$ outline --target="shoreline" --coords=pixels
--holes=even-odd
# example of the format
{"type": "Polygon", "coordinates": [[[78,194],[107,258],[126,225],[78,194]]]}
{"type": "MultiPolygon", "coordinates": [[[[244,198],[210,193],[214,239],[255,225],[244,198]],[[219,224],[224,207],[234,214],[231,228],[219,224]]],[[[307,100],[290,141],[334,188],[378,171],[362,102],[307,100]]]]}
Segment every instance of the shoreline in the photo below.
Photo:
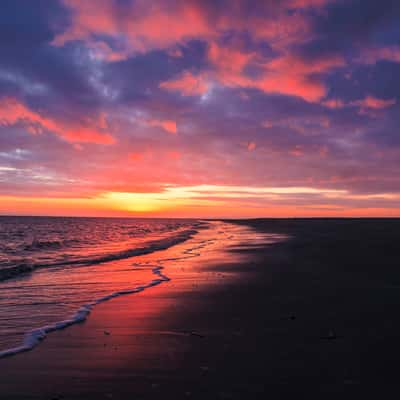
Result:
{"type": "MultiPolygon", "coordinates": [[[[73,325],[84,322],[89,316],[95,306],[111,299],[125,295],[134,294],[171,280],[161,272],[166,268],[162,265],[157,265],[152,267],[148,267],[150,275],[147,283],[109,293],[101,297],[92,299],[88,302],[77,307],[73,314],[57,321],[49,323],[26,332],[22,341],[19,345],[3,349],[0,349],[0,360],[4,358],[14,356],[20,353],[31,351],[43,341],[47,336],[50,333],[65,329],[73,325]]],[[[76,266],[83,267],[92,267],[99,264],[108,264],[119,261],[141,267],[140,263],[131,261],[140,260],[140,256],[150,255],[156,257],[158,252],[162,252],[192,239],[202,230],[211,228],[199,220],[192,228],[183,230],[179,232],[173,232],[171,237],[167,237],[160,240],[149,241],[147,247],[127,250],[122,253],[109,254],[97,259],[87,260],[81,261],[77,260],[60,262],[49,265],[38,265],[15,275],[0,277],[0,284],[5,281],[13,281],[18,285],[18,279],[27,277],[27,274],[43,268],[47,268],[46,272],[51,273],[51,268],[76,266]]],[[[7,269],[2,269],[0,273],[7,272],[7,269]]],[[[135,276],[137,271],[132,271],[135,276]]]]}
{"type": "Polygon", "coordinates": [[[168,249],[168,248],[184,242],[190,239],[202,229],[204,229],[203,223],[199,221],[191,228],[172,232],[171,236],[156,240],[150,240],[144,243],[146,247],[127,248],[121,251],[99,255],[90,258],[84,257],[80,259],[73,258],[69,260],[55,260],[48,264],[38,263],[33,262],[29,263],[25,262],[13,266],[0,268],[0,283],[12,279],[17,279],[42,268],[47,268],[75,266],[89,266],[127,259],[168,249]]]}
{"type": "MultiPolygon", "coordinates": [[[[139,291],[133,296],[122,296],[97,305],[92,311],[90,317],[82,323],[69,326],[68,329],[56,331],[47,337],[45,342],[31,351],[0,359],[0,367],[4,371],[2,383],[0,380],[0,392],[7,393],[8,398],[29,398],[28,394],[35,398],[40,398],[45,395],[54,396],[58,389],[49,389],[47,375],[52,376],[54,371],[79,369],[96,371],[92,375],[95,380],[107,368],[103,366],[100,373],[96,366],[85,364],[86,360],[92,360],[98,350],[108,350],[108,343],[103,343],[104,339],[116,338],[115,327],[109,326],[110,321],[117,324],[115,314],[135,306],[138,302],[142,304],[145,310],[142,315],[139,310],[140,319],[145,323],[126,327],[139,316],[132,310],[122,312],[123,317],[118,316],[118,323],[123,325],[122,341],[127,332],[141,332],[148,321],[154,318],[157,326],[164,318],[163,311],[168,302],[178,302],[181,295],[189,295],[192,291],[200,293],[213,286],[225,286],[237,274],[233,271],[222,271],[212,269],[215,264],[226,263],[225,257],[228,253],[221,246],[224,239],[236,243],[228,233],[215,232],[221,237],[215,239],[209,234],[210,228],[199,232],[195,237],[168,249],[157,252],[157,258],[160,264],[166,263],[165,274],[173,280],[165,280],[164,285],[154,286],[148,291],[139,291]],[[83,347],[83,352],[96,352],[87,357],[78,350],[83,347]],[[83,339],[89,337],[91,346],[83,339]],[[161,301],[154,301],[157,296],[161,296],[161,301]],[[74,364],[74,368],[68,365],[69,361],[74,364]],[[179,267],[178,261],[184,263],[179,267]],[[148,305],[155,302],[152,307],[148,305]],[[201,254],[205,250],[207,254],[201,254]],[[168,283],[170,287],[165,288],[168,283]]],[[[204,336],[189,325],[178,329],[147,329],[143,335],[153,337],[156,331],[162,337],[176,337],[196,340],[204,336]]],[[[154,253],[130,259],[132,264],[154,262],[154,253]]],[[[89,391],[84,394],[72,394],[78,398],[96,397],[102,393],[93,394],[89,391]]],[[[63,383],[59,382],[54,386],[62,388],[61,393],[69,392],[63,383]]],[[[105,354],[103,362],[108,365],[110,360],[105,354]]],[[[120,364],[121,360],[112,357],[112,361],[120,364]]],[[[64,379],[71,376],[62,374],[64,379]]],[[[253,235],[253,231],[246,233],[253,235]]],[[[241,258],[235,255],[234,259],[241,258]]],[[[119,345],[114,345],[115,350],[119,345]]],[[[238,233],[233,232],[232,236],[238,233]]]]}
{"type": "Polygon", "coordinates": [[[367,395],[374,389],[389,393],[397,384],[396,364],[400,351],[398,340],[400,325],[397,321],[397,312],[400,305],[397,247],[400,237],[400,220],[386,220],[380,224],[350,220],[321,221],[249,220],[234,223],[240,226],[251,226],[260,233],[267,232],[291,236],[290,240],[263,245],[257,244],[210,252],[188,260],[168,271],[171,281],[132,296],[124,296],[98,305],[86,322],[49,336],[44,344],[31,352],[1,360],[2,376],[0,391],[10,399],[30,399],[61,398],[67,399],[136,398],[252,398],[267,394],[280,398],[292,398],[299,395],[339,396],[352,399],[356,395],[367,395]]]}
{"type": "MultiPolygon", "coordinates": [[[[147,283],[124,289],[111,292],[100,297],[91,299],[89,302],[82,304],[76,308],[72,314],[63,318],[32,329],[25,332],[23,339],[18,345],[6,348],[0,349],[0,360],[4,358],[14,356],[20,353],[30,351],[40,344],[46,338],[49,333],[65,329],[75,324],[84,322],[88,317],[95,306],[105,301],[124,295],[136,293],[167,281],[170,281],[168,277],[161,273],[165,266],[160,265],[149,269],[150,274],[149,278],[156,277],[158,279],[150,279],[147,283]]],[[[109,264],[113,262],[128,262],[132,260],[140,259],[139,256],[143,256],[148,254],[156,256],[157,252],[161,252],[190,240],[203,229],[209,229],[199,222],[196,223],[197,229],[192,228],[184,230],[178,233],[174,232],[172,236],[160,240],[150,241],[146,247],[127,250],[122,253],[118,253],[105,255],[101,258],[82,261],[60,262],[49,265],[39,265],[33,266],[26,271],[23,268],[22,272],[17,268],[19,273],[7,275],[7,269],[0,269],[0,284],[3,282],[14,282],[18,285],[18,279],[29,278],[28,274],[33,273],[37,270],[47,268],[46,272],[51,274],[52,268],[77,266],[80,267],[92,267],[99,264],[109,264]],[[6,272],[6,276],[1,275],[2,272],[6,272]]]]}
{"type": "Polygon", "coordinates": [[[13,348],[5,349],[0,351],[0,360],[3,358],[15,356],[21,353],[34,350],[47,336],[50,333],[66,329],[76,324],[82,323],[86,321],[95,306],[120,296],[138,293],[142,291],[163,283],[168,281],[171,279],[161,272],[164,267],[160,266],[152,269],[152,274],[159,277],[158,279],[154,279],[146,285],[139,286],[134,288],[112,293],[101,298],[96,299],[89,303],[83,305],[78,309],[74,315],[69,318],[35,329],[29,332],[25,333],[23,343],[19,346],[13,348]]]}

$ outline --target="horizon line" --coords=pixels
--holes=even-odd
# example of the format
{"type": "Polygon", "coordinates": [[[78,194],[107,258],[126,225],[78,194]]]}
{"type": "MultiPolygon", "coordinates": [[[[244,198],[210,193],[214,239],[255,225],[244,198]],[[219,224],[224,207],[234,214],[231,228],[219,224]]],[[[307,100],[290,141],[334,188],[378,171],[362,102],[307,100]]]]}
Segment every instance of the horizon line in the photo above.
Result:
{"type": "Polygon", "coordinates": [[[221,220],[233,220],[231,221],[240,220],[283,220],[306,219],[359,219],[400,219],[400,216],[308,216],[304,217],[300,216],[272,217],[265,216],[253,217],[171,217],[161,217],[153,216],[155,217],[141,216],[98,216],[76,215],[69,216],[67,215],[30,215],[0,214],[0,218],[76,218],[99,219],[171,219],[194,220],[212,220],[216,221],[221,220]]]}

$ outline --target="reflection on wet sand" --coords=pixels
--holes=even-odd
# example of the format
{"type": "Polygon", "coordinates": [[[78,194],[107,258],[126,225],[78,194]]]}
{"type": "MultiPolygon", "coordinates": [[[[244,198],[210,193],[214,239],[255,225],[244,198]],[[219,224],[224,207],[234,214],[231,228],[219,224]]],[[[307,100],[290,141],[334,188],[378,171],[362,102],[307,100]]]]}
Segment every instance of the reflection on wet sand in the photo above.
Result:
{"type": "MultiPolygon", "coordinates": [[[[35,380],[38,393],[70,390],[74,391],[93,390],[93,382],[126,374],[133,376],[139,371],[150,371],[161,370],[168,364],[178,363],[184,358],[185,350],[193,345],[193,341],[200,340],[209,333],[189,323],[173,326],[186,313],[195,313],[202,299],[212,287],[228,285],[230,280],[241,279],[241,274],[234,266],[245,262],[250,256],[241,250],[274,242],[284,237],[271,234],[256,234],[252,228],[217,221],[209,223],[209,228],[202,230],[191,239],[166,250],[125,260],[115,261],[95,267],[103,270],[102,277],[107,277],[107,282],[115,287],[115,282],[131,282],[135,278],[135,285],[148,283],[161,278],[154,275],[154,268],[162,268],[162,274],[170,280],[165,279],[158,285],[131,295],[122,296],[97,305],[86,322],[49,335],[45,342],[30,352],[17,355],[0,361],[7,376],[0,385],[0,390],[14,390],[16,381],[21,382],[17,390],[32,389],[29,381],[35,380]],[[66,385],[71,379],[74,384],[66,385]]],[[[77,269],[71,269],[71,274],[79,273],[77,269]]]]}

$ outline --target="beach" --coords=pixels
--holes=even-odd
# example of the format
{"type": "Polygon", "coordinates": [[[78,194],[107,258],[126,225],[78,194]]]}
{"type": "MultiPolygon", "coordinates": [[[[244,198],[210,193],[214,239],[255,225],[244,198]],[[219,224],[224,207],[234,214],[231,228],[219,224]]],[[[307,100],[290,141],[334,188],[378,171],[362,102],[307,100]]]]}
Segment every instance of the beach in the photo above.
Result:
{"type": "Polygon", "coordinates": [[[400,82],[400,0],[2,0],[0,20],[0,400],[331,400],[397,399],[400,388],[400,82]]]}
{"type": "MultiPolygon", "coordinates": [[[[6,399],[43,399],[172,398],[219,399],[264,397],[281,398],[331,397],[351,398],[369,395],[372,389],[386,395],[398,387],[397,366],[399,351],[400,323],[398,317],[400,302],[400,279],[398,249],[400,234],[400,219],[259,219],[227,222],[238,236],[222,234],[211,241],[206,229],[199,233],[197,247],[191,245],[190,240],[159,252],[157,257],[170,261],[162,271],[170,280],[134,294],[120,296],[95,306],[86,322],[49,334],[45,341],[31,351],[0,359],[0,397],[6,399]]],[[[153,254],[131,258],[144,263],[153,254]]]]}

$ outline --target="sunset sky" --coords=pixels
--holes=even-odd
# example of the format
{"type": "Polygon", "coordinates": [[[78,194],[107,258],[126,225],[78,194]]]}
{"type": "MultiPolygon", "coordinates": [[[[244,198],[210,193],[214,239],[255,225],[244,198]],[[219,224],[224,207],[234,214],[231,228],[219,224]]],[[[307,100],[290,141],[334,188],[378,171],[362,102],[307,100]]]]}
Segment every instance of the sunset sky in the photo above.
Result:
{"type": "Polygon", "coordinates": [[[400,216],[400,0],[267,0],[263,1],[215,0],[154,1],[142,0],[2,0],[0,17],[0,214],[43,215],[220,217],[365,216],[400,216]]]}

